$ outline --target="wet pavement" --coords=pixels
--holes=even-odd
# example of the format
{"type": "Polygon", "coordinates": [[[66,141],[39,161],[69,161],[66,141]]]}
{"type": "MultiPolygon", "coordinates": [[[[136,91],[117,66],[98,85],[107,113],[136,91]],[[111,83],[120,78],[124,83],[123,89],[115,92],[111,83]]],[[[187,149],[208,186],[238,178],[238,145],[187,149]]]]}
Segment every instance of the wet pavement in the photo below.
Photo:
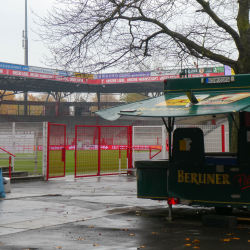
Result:
{"type": "Polygon", "coordinates": [[[175,221],[169,222],[165,219],[168,215],[168,207],[166,201],[156,201],[136,198],[136,177],[124,176],[114,176],[92,177],[74,180],[73,176],[41,182],[20,183],[11,185],[11,193],[7,193],[5,199],[0,200],[0,249],[22,250],[37,249],[41,250],[58,249],[66,250],[91,249],[110,250],[137,249],[233,249],[250,249],[250,212],[234,211],[234,215],[245,219],[238,221],[238,227],[234,229],[218,228],[209,228],[202,226],[202,215],[214,213],[213,209],[209,208],[178,206],[174,207],[175,221]]]}

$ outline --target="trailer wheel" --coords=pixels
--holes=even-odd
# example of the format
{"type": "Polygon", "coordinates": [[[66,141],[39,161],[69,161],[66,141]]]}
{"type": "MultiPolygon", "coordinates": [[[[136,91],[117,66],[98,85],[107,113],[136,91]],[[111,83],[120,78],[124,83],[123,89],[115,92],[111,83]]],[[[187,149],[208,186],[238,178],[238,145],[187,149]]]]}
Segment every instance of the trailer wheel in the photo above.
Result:
{"type": "Polygon", "coordinates": [[[222,215],[231,215],[231,214],[233,210],[233,208],[231,207],[215,207],[215,210],[217,214],[222,215]]]}

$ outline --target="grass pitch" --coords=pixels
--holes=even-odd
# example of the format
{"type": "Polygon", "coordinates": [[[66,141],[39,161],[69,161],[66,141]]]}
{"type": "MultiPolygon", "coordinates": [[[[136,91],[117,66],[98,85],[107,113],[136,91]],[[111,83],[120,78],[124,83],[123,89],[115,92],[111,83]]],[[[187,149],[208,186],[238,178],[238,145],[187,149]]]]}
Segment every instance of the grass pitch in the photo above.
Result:
{"type": "MultiPolygon", "coordinates": [[[[77,153],[77,173],[80,175],[96,174],[98,170],[98,150],[86,150],[80,151],[80,149],[77,153]]],[[[31,154],[17,153],[14,162],[14,171],[26,171],[30,173],[42,173],[42,151],[37,151],[37,164],[35,158],[35,154],[31,154]]],[[[119,172],[119,150],[101,150],[101,174],[119,172]]],[[[66,175],[70,175],[74,174],[75,170],[75,151],[68,150],[66,153],[66,175]]],[[[59,165],[61,169],[62,164],[61,157],[61,151],[51,151],[50,160],[50,165],[53,170],[59,165]]],[[[125,170],[127,167],[127,154],[126,150],[121,151],[121,169],[125,170]]],[[[0,166],[5,167],[9,166],[9,160],[8,155],[6,158],[6,154],[0,155],[0,166]]],[[[54,171],[57,172],[57,170],[54,171]]]]}

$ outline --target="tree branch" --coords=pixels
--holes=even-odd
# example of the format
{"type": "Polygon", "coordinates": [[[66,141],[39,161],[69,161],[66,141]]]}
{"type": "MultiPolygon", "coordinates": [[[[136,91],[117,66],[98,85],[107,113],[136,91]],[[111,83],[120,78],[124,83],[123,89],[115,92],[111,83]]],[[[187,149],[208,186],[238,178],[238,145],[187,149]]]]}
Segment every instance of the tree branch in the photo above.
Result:
{"type": "Polygon", "coordinates": [[[171,30],[162,23],[156,20],[157,19],[153,19],[146,17],[132,17],[120,16],[115,18],[120,19],[122,19],[130,21],[144,21],[156,24],[156,25],[162,29],[161,33],[164,33],[170,36],[174,39],[177,39],[188,47],[192,48],[203,56],[215,61],[220,62],[220,63],[235,67],[237,63],[237,61],[235,61],[224,56],[214,53],[207,49],[190,40],[186,37],[179,33],[175,32],[171,30]]]}
{"type": "Polygon", "coordinates": [[[214,13],[210,7],[209,2],[207,2],[203,0],[196,0],[203,8],[202,12],[206,12],[214,21],[218,26],[222,28],[231,35],[236,45],[236,46],[240,53],[245,53],[246,51],[243,45],[240,37],[238,33],[229,25],[222,20],[214,13]]]}

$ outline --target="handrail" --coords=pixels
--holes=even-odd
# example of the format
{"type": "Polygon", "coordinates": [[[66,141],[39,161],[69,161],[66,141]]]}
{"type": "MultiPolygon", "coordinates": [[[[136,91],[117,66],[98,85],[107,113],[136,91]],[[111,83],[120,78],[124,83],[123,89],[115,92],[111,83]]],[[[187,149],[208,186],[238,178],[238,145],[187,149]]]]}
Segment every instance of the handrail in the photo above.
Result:
{"type": "MultiPolygon", "coordinates": [[[[151,146],[145,145],[145,147],[144,148],[140,148],[138,149],[138,146],[133,146],[121,145],[123,146],[119,146],[119,176],[121,172],[121,150],[127,150],[127,158],[128,156],[128,151],[129,149],[133,149],[137,151],[138,150],[138,151],[149,150],[149,159],[152,159],[153,158],[160,153],[161,153],[162,149],[162,146],[151,146]],[[151,155],[152,149],[154,150],[158,150],[159,151],[152,156],[153,155],[151,155]]],[[[127,169],[125,170],[129,171],[130,169],[128,167],[128,157],[127,160],[127,169]]]]}
{"type": "Polygon", "coordinates": [[[0,151],[1,150],[9,154],[10,155],[9,158],[9,178],[11,178],[11,156],[16,157],[15,155],[4,149],[0,147],[0,151]]]}
{"type": "Polygon", "coordinates": [[[0,150],[2,150],[7,153],[15,157],[17,157],[15,155],[4,149],[0,147],[0,150]]]}

